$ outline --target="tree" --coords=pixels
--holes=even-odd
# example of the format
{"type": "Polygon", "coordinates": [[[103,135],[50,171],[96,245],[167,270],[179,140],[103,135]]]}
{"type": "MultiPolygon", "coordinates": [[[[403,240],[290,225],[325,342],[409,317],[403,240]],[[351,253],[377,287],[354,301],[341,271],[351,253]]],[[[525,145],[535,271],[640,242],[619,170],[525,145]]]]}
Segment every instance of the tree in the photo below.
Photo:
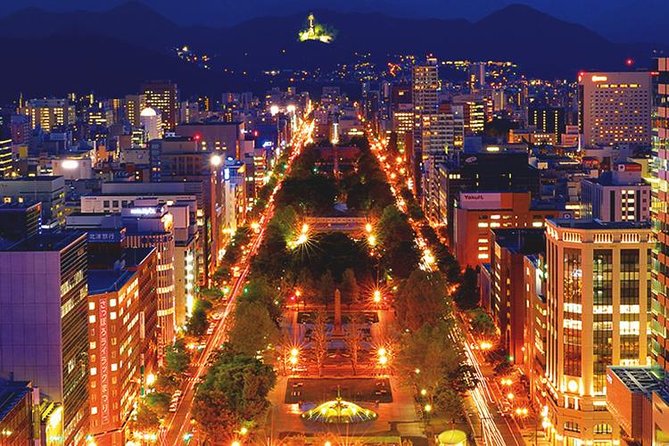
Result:
{"type": "Polygon", "coordinates": [[[202,305],[196,305],[191,316],[188,321],[186,329],[189,334],[193,336],[198,337],[203,336],[206,332],[208,324],[207,317],[207,313],[202,305]]]}
{"type": "Polygon", "coordinates": [[[478,287],[478,276],[477,271],[468,266],[462,276],[461,282],[457,290],[454,295],[454,299],[459,308],[463,310],[469,310],[477,307],[480,299],[478,287]]]}
{"type": "MultiPolygon", "coordinates": [[[[200,288],[199,293],[201,297],[205,300],[211,301],[212,300],[217,301],[221,299],[224,295],[223,291],[219,288],[200,288]]],[[[214,274],[214,281],[216,281],[216,273],[218,273],[218,269],[214,274]]],[[[229,270],[225,270],[227,271],[229,277],[229,270]]]]}
{"type": "Polygon", "coordinates": [[[442,320],[432,325],[424,325],[412,333],[404,333],[400,339],[400,345],[396,363],[400,378],[406,383],[414,385],[418,388],[427,390],[429,395],[433,395],[433,391],[438,387],[444,378],[445,367],[457,368],[461,361],[461,353],[455,348],[450,340],[450,324],[442,320]]]}
{"type": "Polygon", "coordinates": [[[413,331],[417,330],[425,325],[433,325],[447,316],[449,312],[449,308],[447,304],[446,285],[440,273],[433,273],[420,270],[414,270],[406,281],[401,284],[393,303],[398,322],[402,329],[413,331]]]}
{"type": "Polygon", "coordinates": [[[496,333],[496,327],[494,322],[492,318],[484,311],[480,308],[477,308],[471,312],[470,317],[470,323],[472,330],[476,333],[485,337],[493,337],[496,333]]]}
{"type": "Polygon", "coordinates": [[[349,303],[356,303],[359,301],[360,293],[358,284],[356,278],[355,272],[351,268],[347,268],[344,272],[342,276],[342,280],[340,288],[342,295],[342,299],[349,303]]]}
{"type": "Polygon", "coordinates": [[[319,278],[318,290],[321,300],[326,307],[327,308],[328,303],[334,299],[334,294],[336,287],[334,279],[331,272],[328,270],[319,278]]]}
{"type": "Polygon", "coordinates": [[[269,406],[267,395],[276,383],[276,376],[272,367],[263,363],[254,357],[237,352],[233,346],[227,345],[217,353],[211,366],[197,390],[195,398],[194,416],[197,422],[201,424],[211,439],[216,444],[228,444],[234,433],[239,427],[242,420],[250,422],[257,422],[265,413],[269,406]]]}
{"type": "Polygon", "coordinates": [[[344,340],[350,357],[353,375],[357,375],[357,368],[359,360],[359,352],[363,338],[361,319],[360,314],[356,314],[351,315],[351,316],[346,327],[344,340]]]}
{"type": "Polygon", "coordinates": [[[178,389],[179,385],[174,375],[167,373],[159,373],[156,379],[155,388],[157,392],[171,394],[178,389]]]}
{"type": "Polygon", "coordinates": [[[318,369],[319,377],[322,373],[322,370],[327,353],[327,316],[325,312],[319,309],[316,313],[312,330],[312,348],[314,355],[314,359],[318,369]]]}
{"type": "Polygon", "coordinates": [[[435,410],[451,423],[451,429],[455,423],[463,420],[464,414],[463,396],[458,392],[447,387],[439,387],[435,393],[434,398],[434,402],[435,410]]]}
{"type": "Polygon", "coordinates": [[[399,246],[401,242],[406,241],[414,242],[414,234],[412,229],[408,222],[406,215],[401,212],[396,206],[392,205],[386,207],[383,212],[378,224],[379,231],[378,238],[385,250],[386,249],[392,251],[399,246]]]}
{"type": "Polygon", "coordinates": [[[144,402],[139,402],[136,413],[136,417],[132,424],[133,424],[133,430],[145,433],[154,433],[158,430],[160,423],[159,418],[155,411],[148,407],[144,402]]]}
{"type": "Polygon", "coordinates": [[[166,348],[165,353],[165,368],[168,373],[179,375],[183,374],[188,369],[190,362],[190,357],[185,347],[184,340],[178,340],[172,345],[166,348]]]}
{"type": "Polygon", "coordinates": [[[252,301],[242,300],[237,304],[234,315],[234,321],[231,329],[229,333],[229,342],[237,351],[250,356],[255,356],[260,352],[265,351],[270,345],[274,345],[278,342],[279,336],[279,329],[265,306],[260,301],[252,301]]]}
{"type": "Polygon", "coordinates": [[[162,417],[166,415],[168,411],[171,399],[169,394],[165,393],[157,392],[153,392],[146,395],[144,401],[147,406],[159,416],[162,417]]]}
{"type": "Polygon", "coordinates": [[[241,423],[240,417],[228,406],[225,395],[220,390],[211,390],[207,392],[200,392],[199,389],[194,402],[193,411],[193,416],[203,429],[211,441],[217,445],[229,444],[234,439],[236,431],[241,423]]]}
{"type": "Polygon", "coordinates": [[[265,275],[254,274],[244,288],[242,293],[239,298],[239,302],[255,302],[260,304],[267,310],[277,327],[282,316],[282,310],[280,298],[276,288],[272,286],[269,279],[265,275]]]}

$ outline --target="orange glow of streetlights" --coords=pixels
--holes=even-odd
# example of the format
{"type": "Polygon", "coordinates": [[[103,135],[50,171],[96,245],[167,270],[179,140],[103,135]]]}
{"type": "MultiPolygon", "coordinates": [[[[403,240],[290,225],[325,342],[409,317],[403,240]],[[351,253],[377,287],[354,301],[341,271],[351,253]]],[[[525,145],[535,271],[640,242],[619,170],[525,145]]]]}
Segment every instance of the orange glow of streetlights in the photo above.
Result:
{"type": "Polygon", "coordinates": [[[377,304],[381,302],[382,300],[382,294],[380,290],[379,289],[375,289],[373,292],[372,296],[373,302],[377,304]]]}

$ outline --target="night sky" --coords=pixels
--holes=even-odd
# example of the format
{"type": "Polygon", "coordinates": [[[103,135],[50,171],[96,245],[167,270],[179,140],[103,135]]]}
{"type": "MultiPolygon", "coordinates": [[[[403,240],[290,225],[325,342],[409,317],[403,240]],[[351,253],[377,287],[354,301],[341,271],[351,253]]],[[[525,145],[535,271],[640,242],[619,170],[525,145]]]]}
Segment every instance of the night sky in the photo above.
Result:
{"type": "MultiPolygon", "coordinates": [[[[664,0],[372,0],[190,0],[141,0],[174,21],[189,24],[205,24],[211,26],[223,26],[253,17],[303,12],[309,9],[323,8],[344,11],[379,11],[398,16],[478,19],[506,5],[514,3],[524,3],[559,18],[582,24],[613,40],[624,42],[669,42],[669,37],[666,32],[666,25],[661,22],[669,16],[669,1],[664,0]]],[[[0,2],[0,15],[29,6],[35,6],[53,10],[91,9],[105,9],[128,0],[15,0],[0,2]]]]}

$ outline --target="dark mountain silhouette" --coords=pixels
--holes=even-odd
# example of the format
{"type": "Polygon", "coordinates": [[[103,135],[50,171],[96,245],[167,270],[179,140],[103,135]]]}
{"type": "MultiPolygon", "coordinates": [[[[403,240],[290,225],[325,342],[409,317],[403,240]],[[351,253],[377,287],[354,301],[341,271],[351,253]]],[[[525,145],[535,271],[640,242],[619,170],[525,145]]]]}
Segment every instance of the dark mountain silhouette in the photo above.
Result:
{"type": "Polygon", "coordinates": [[[331,69],[339,63],[350,63],[355,52],[372,54],[372,59],[384,64],[389,55],[413,53],[420,57],[429,52],[443,59],[510,60],[517,62],[526,73],[537,76],[574,78],[579,69],[622,69],[625,58],[634,58],[642,66],[650,65],[651,45],[613,43],[584,27],[559,20],[526,6],[511,5],[478,21],[398,18],[376,13],[344,13],[325,10],[315,12],[318,21],[338,30],[333,44],[297,41],[297,32],[305,26],[306,14],[252,19],[231,27],[217,28],[179,26],[140,2],[133,1],[104,12],[85,11],[57,13],[28,8],[0,19],[0,41],[12,66],[11,73],[3,74],[2,90],[46,91],[56,93],[66,88],[105,91],[112,88],[134,90],[142,79],[154,77],[181,79],[184,86],[221,91],[237,85],[250,85],[249,75],[223,77],[220,72],[199,70],[176,59],[170,48],[185,44],[215,56],[216,69],[222,66],[253,74],[266,69],[331,69]]]}

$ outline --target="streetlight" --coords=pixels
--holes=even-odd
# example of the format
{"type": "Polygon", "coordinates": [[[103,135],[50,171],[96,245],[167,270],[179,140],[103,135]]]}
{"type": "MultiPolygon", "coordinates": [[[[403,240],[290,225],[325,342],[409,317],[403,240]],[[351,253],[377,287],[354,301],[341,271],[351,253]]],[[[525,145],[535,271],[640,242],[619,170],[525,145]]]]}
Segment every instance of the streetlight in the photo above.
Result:
{"type": "Polygon", "coordinates": [[[380,290],[379,289],[375,289],[372,296],[373,302],[377,304],[381,302],[382,298],[382,295],[380,290]]]}
{"type": "Polygon", "coordinates": [[[425,412],[429,414],[432,410],[432,408],[431,404],[427,403],[429,404],[425,404],[424,409],[425,412]]]}
{"type": "Polygon", "coordinates": [[[215,167],[219,167],[222,163],[222,161],[223,161],[221,156],[217,154],[215,154],[211,156],[210,160],[210,164],[215,167]]]}

